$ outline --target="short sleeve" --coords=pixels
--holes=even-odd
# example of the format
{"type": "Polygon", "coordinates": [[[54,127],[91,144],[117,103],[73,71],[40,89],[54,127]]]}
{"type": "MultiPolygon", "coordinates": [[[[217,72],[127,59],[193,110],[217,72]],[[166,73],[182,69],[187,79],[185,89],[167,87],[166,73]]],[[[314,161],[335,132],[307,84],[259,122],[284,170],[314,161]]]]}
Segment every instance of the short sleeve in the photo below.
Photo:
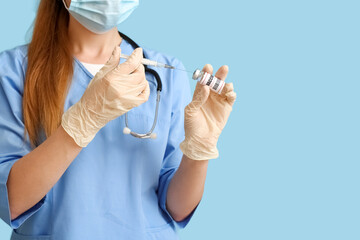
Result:
{"type": "Polygon", "coordinates": [[[13,49],[0,54],[0,218],[13,229],[19,228],[27,219],[40,209],[46,198],[46,196],[33,207],[12,221],[9,207],[7,182],[10,171],[15,162],[30,152],[31,148],[29,142],[24,139],[24,126],[22,118],[22,98],[24,78],[24,57],[18,49],[13,49]]]}
{"type": "MultiPolygon", "coordinates": [[[[179,147],[180,143],[184,140],[185,136],[184,125],[184,109],[191,101],[191,93],[189,79],[186,72],[180,71],[174,71],[172,82],[172,102],[173,100],[171,125],[169,133],[168,140],[160,176],[158,194],[160,207],[175,224],[179,228],[184,228],[188,224],[194,213],[197,207],[181,222],[176,222],[172,217],[166,207],[166,200],[169,184],[180,164],[183,154],[179,147]],[[176,89],[176,92],[173,90],[176,89]]],[[[178,62],[175,66],[181,69],[185,69],[182,63],[178,62]]]]}

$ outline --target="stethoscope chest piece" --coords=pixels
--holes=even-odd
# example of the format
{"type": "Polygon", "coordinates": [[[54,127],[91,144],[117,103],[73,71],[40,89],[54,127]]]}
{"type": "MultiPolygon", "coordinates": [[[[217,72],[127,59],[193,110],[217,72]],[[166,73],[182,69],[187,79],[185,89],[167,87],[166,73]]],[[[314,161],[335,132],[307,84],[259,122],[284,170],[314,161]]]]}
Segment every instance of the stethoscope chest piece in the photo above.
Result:
{"type": "Polygon", "coordinates": [[[155,115],[152,127],[151,128],[147,133],[142,133],[144,134],[134,132],[129,128],[128,113],[125,114],[125,126],[123,130],[123,133],[126,135],[131,135],[138,138],[143,139],[155,139],[157,138],[157,134],[153,132],[156,126],[157,121],[160,102],[160,97],[161,91],[158,90],[157,92],[156,105],[155,111],[155,115]]]}

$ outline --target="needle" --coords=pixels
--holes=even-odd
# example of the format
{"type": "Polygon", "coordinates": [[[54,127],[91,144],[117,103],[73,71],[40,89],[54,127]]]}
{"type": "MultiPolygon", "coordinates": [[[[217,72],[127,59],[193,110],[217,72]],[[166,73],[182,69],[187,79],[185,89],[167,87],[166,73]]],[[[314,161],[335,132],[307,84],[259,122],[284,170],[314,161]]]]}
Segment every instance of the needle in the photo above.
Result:
{"type": "Polygon", "coordinates": [[[193,72],[182,69],[177,68],[173,68],[174,70],[185,71],[183,72],[193,73],[193,72]]]}

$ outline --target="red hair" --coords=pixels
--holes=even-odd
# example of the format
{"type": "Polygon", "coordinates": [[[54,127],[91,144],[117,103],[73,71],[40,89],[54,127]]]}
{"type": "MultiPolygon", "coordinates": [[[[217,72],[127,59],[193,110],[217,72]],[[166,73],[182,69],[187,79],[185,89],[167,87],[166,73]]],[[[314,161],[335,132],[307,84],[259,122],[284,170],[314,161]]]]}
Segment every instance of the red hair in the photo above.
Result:
{"type": "Polygon", "coordinates": [[[32,39],[28,47],[28,66],[26,74],[23,99],[23,112],[25,128],[25,132],[29,137],[30,141],[33,146],[40,144],[39,139],[41,130],[49,137],[60,125],[68,86],[69,86],[73,72],[73,58],[68,46],[68,42],[69,38],[68,34],[69,14],[63,4],[62,0],[41,0],[38,10],[33,33],[32,39]]]}

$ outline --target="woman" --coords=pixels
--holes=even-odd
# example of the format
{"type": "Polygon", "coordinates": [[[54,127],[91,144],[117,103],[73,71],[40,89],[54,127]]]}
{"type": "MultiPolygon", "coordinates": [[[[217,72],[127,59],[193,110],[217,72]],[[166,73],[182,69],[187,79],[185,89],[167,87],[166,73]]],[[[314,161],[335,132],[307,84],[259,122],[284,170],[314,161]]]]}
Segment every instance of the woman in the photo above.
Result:
{"type": "MultiPolygon", "coordinates": [[[[231,84],[226,84],[221,96],[209,91],[209,87],[197,85],[192,101],[187,76],[180,71],[156,69],[163,82],[162,98],[156,127],[157,139],[139,139],[123,133],[125,113],[128,113],[129,124],[135,132],[146,132],[154,120],[153,114],[156,103],[156,82],[153,75],[146,73],[142,64],[143,54],[150,59],[184,68],[178,60],[149,50],[135,49],[119,35],[116,26],[128,17],[137,6],[138,1],[41,0],[38,11],[32,39],[29,45],[21,46],[0,54],[0,100],[2,108],[0,114],[0,216],[13,230],[12,239],[177,239],[176,227],[184,228],[190,220],[202,197],[206,175],[208,160],[219,157],[216,145],[219,136],[227,121],[236,97],[231,84]],[[132,55],[127,61],[120,60],[120,53],[132,55]]],[[[225,80],[228,70],[225,65],[216,74],[220,78],[225,80]]],[[[203,71],[213,72],[211,66],[207,65],[203,71]]]]}

